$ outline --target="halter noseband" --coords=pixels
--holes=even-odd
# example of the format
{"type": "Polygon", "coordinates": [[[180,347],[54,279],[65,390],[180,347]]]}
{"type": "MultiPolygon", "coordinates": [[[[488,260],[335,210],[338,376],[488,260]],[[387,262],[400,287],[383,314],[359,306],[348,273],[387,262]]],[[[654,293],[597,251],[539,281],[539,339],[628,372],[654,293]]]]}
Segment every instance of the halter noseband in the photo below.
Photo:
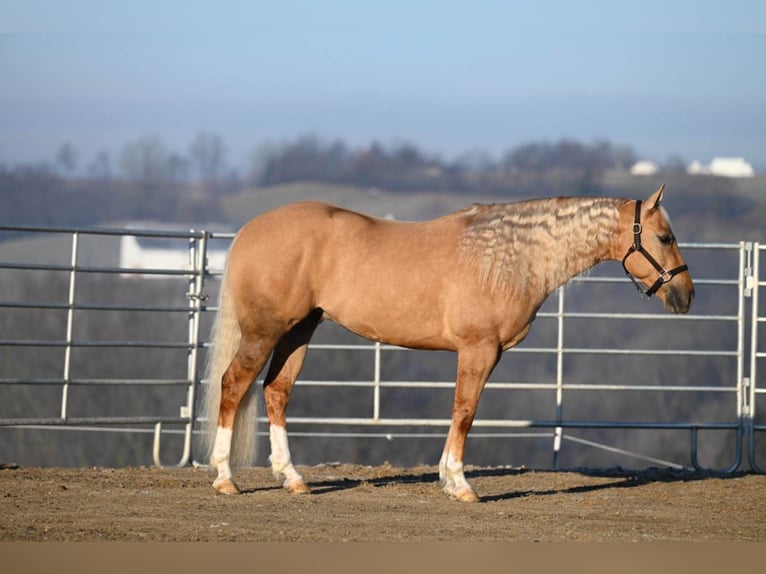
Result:
{"type": "Polygon", "coordinates": [[[621,262],[627,275],[632,281],[641,295],[650,298],[664,284],[671,281],[674,276],[688,270],[688,266],[685,264],[668,271],[661,266],[641,244],[641,237],[642,227],[640,219],[642,200],[636,202],[635,218],[633,228],[634,241],[621,262]],[[658,278],[649,289],[643,289],[641,284],[628,270],[625,264],[628,257],[634,252],[638,252],[644,256],[659,274],[658,278]]]}

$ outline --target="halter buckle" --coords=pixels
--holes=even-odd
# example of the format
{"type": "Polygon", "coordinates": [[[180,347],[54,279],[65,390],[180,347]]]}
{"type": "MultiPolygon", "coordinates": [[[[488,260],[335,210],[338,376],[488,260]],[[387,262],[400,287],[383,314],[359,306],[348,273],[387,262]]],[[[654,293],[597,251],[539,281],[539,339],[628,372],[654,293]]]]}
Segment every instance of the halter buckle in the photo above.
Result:
{"type": "Polygon", "coordinates": [[[642,224],[639,222],[635,222],[633,225],[633,234],[636,235],[640,235],[642,232],[642,224]]]}
{"type": "Polygon", "coordinates": [[[664,270],[660,273],[660,278],[662,282],[662,283],[666,283],[670,281],[673,277],[673,275],[670,271],[664,270]]]}

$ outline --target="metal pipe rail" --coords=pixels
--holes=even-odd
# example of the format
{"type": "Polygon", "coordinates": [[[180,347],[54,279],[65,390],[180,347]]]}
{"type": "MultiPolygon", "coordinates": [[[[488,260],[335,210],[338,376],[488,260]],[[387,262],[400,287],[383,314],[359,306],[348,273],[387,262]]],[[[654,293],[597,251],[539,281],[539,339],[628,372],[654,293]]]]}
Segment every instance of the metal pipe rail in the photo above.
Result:
{"type": "MultiPolygon", "coordinates": [[[[36,235],[55,234],[71,236],[69,264],[0,261],[0,272],[43,272],[68,274],[67,301],[0,301],[0,310],[29,310],[66,313],[65,333],[61,339],[10,338],[0,331],[0,348],[51,348],[64,350],[61,377],[5,376],[0,365],[0,391],[10,385],[53,385],[61,389],[60,417],[0,417],[0,425],[45,428],[71,427],[109,429],[116,427],[154,425],[153,461],[160,466],[160,444],[164,434],[184,434],[183,451],[177,465],[189,464],[195,423],[205,422],[195,411],[196,395],[202,380],[199,353],[210,345],[199,333],[202,316],[217,309],[207,303],[206,282],[220,274],[207,266],[207,253],[210,240],[232,240],[233,234],[194,230],[183,232],[97,228],[89,229],[35,226],[0,226],[0,230],[36,235]],[[69,390],[75,386],[186,386],[186,399],[180,406],[178,416],[158,416],[138,412],[135,416],[70,416],[69,411],[69,390]],[[126,235],[159,239],[185,239],[188,243],[188,266],[182,269],[149,268],[139,269],[78,263],[82,236],[120,236],[126,235]],[[187,354],[186,377],[144,378],[75,377],[72,371],[73,349],[93,349],[179,350],[187,354]],[[129,277],[148,275],[187,280],[186,304],[155,305],[84,302],[76,299],[80,274],[129,277]],[[81,313],[114,311],[127,312],[169,313],[186,323],[186,338],[180,341],[92,340],[74,337],[76,322],[81,313]],[[164,428],[164,425],[182,425],[182,430],[164,428]]],[[[692,468],[701,469],[698,459],[699,430],[734,431],[736,440],[733,462],[720,472],[734,472],[742,465],[744,440],[748,441],[747,459],[751,469],[762,472],[755,459],[756,434],[766,429],[766,425],[755,423],[756,400],[766,394],[766,389],[758,389],[756,373],[758,359],[766,358],[766,353],[758,348],[758,327],[766,322],[759,314],[759,290],[766,286],[766,281],[759,279],[759,261],[763,246],[745,242],[737,244],[685,244],[682,249],[738,252],[739,258],[737,277],[695,278],[696,285],[737,289],[736,314],[709,314],[679,317],[653,313],[595,312],[568,311],[565,307],[568,292],[562,288],[557,292],[557,310],[538,313],[538,318],[556,322],[556,345],[514,348],[509,353],[542,354],[556,358],[556,376],[549,382],[513,381],[489,381],[486,390],[510,391],[555,391],[555,418],[546,420],[477,419],[473,425],[480,429],[497,428],[507,432],[471,434],[477,436],[534,436],[529,433],[508,433],[515,429],[545,429],[535,435],[553,438],[553,467],[557,469],[563,440],[673,466],[686,466],[565,434],[564,429],[672,429],[690,432],[690,456],[692,468]],[[570,420],[563,415],[564,395],[573,392],[616,392],[707,393],[735,401],[735,418],[729,421],[634,421],[570,420]],[[735,345],[722,349],[630,349],[570,346],[563,344],[566,323],[583,319],[598,321],[661,321],[716,322],[735,325],[737,336],[735,345]],[[567,357],[586,356],[720,357],[736,361],[734,384],[723,386],[707,384],[576,383],[568,381],[564,374],[567,357]],[[745,332],[748,324],[751,330],[747,357],[745,332]]],[[[289,417],[290,424],[302,427],[353,427],[361,431],[296,431],[297,435],[413,437],[426,434],[402,432],[371,433],[368,429],[401,429],[405,427],[447,427],[450,421],[443,419],[381,417],[382,391],[393,389],[453,389],[454,381],[407,381],[385,380],[380,376],[385,354],[410,350],[378,343],[355,344],[312,344],[310,348],[327,352],[344,351],[372,353],[373,373],[372,380],[299,380],[298,386],[367,388],[372,391],[371,417],[329,417],[313,416],[289,417]]],[[[605,276],[585,276],[574,281],[589,284],[625,283],[625,277],[605,276]]]]}

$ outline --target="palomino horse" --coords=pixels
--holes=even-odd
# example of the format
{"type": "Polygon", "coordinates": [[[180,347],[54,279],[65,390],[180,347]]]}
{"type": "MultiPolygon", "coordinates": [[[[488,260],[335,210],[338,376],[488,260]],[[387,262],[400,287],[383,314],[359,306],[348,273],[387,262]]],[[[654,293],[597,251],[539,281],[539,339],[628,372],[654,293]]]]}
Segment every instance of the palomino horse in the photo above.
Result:
{"type": "Polygon", "coordinates": [[[473,205],[429,222],[400,222],[378,219],[320,202],[299,202],[256,216],[239,231],[232,245],[222,285],[208,380],[209,453],[217,475],[212,486],[220,493],[239,493],[232,477],[232,447],[239,446],[252,457],[255,428],[250,400],[242,402],[255,379],[273,354],[263,385],[270,430],[272,471],[294,494],[310,491],[291,461],[286,430],[286,407],[314,331],[323,318],[332,320],[366,339],[410,348],[448,350],[458,352],[457,376],[450,428],[438,468],[445,493],[464,502],[478,500],[463,473],[464,448],[483,387],[503,352],[525,339],[537,312],[550,293],[576,275],[605,260],[621,260],[626,271],[647,296],[656,293],[669,312],[687,313],[694,294],[693,285],[661,202],[664,185],[645,202],[611,198],[556,198],[495,205],[473,205]]]}

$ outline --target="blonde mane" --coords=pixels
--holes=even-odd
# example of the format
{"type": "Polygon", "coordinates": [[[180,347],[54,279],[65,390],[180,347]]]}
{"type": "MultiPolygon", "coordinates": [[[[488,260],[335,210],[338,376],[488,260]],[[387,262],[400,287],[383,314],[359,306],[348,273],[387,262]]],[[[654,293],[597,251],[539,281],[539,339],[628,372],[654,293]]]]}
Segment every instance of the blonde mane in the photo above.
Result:
{"type": "Polygon", "coordinates": [[[460,256],[465,261],[477,265],[482,283],[492,290],[522,290],[542,288],[548,293],[603,259],[617,229],[619,207],[626,200],[611,198],[554,198],[513,203],[469,206],[462,213],[469,221],[460,240],[460,256]]]}

